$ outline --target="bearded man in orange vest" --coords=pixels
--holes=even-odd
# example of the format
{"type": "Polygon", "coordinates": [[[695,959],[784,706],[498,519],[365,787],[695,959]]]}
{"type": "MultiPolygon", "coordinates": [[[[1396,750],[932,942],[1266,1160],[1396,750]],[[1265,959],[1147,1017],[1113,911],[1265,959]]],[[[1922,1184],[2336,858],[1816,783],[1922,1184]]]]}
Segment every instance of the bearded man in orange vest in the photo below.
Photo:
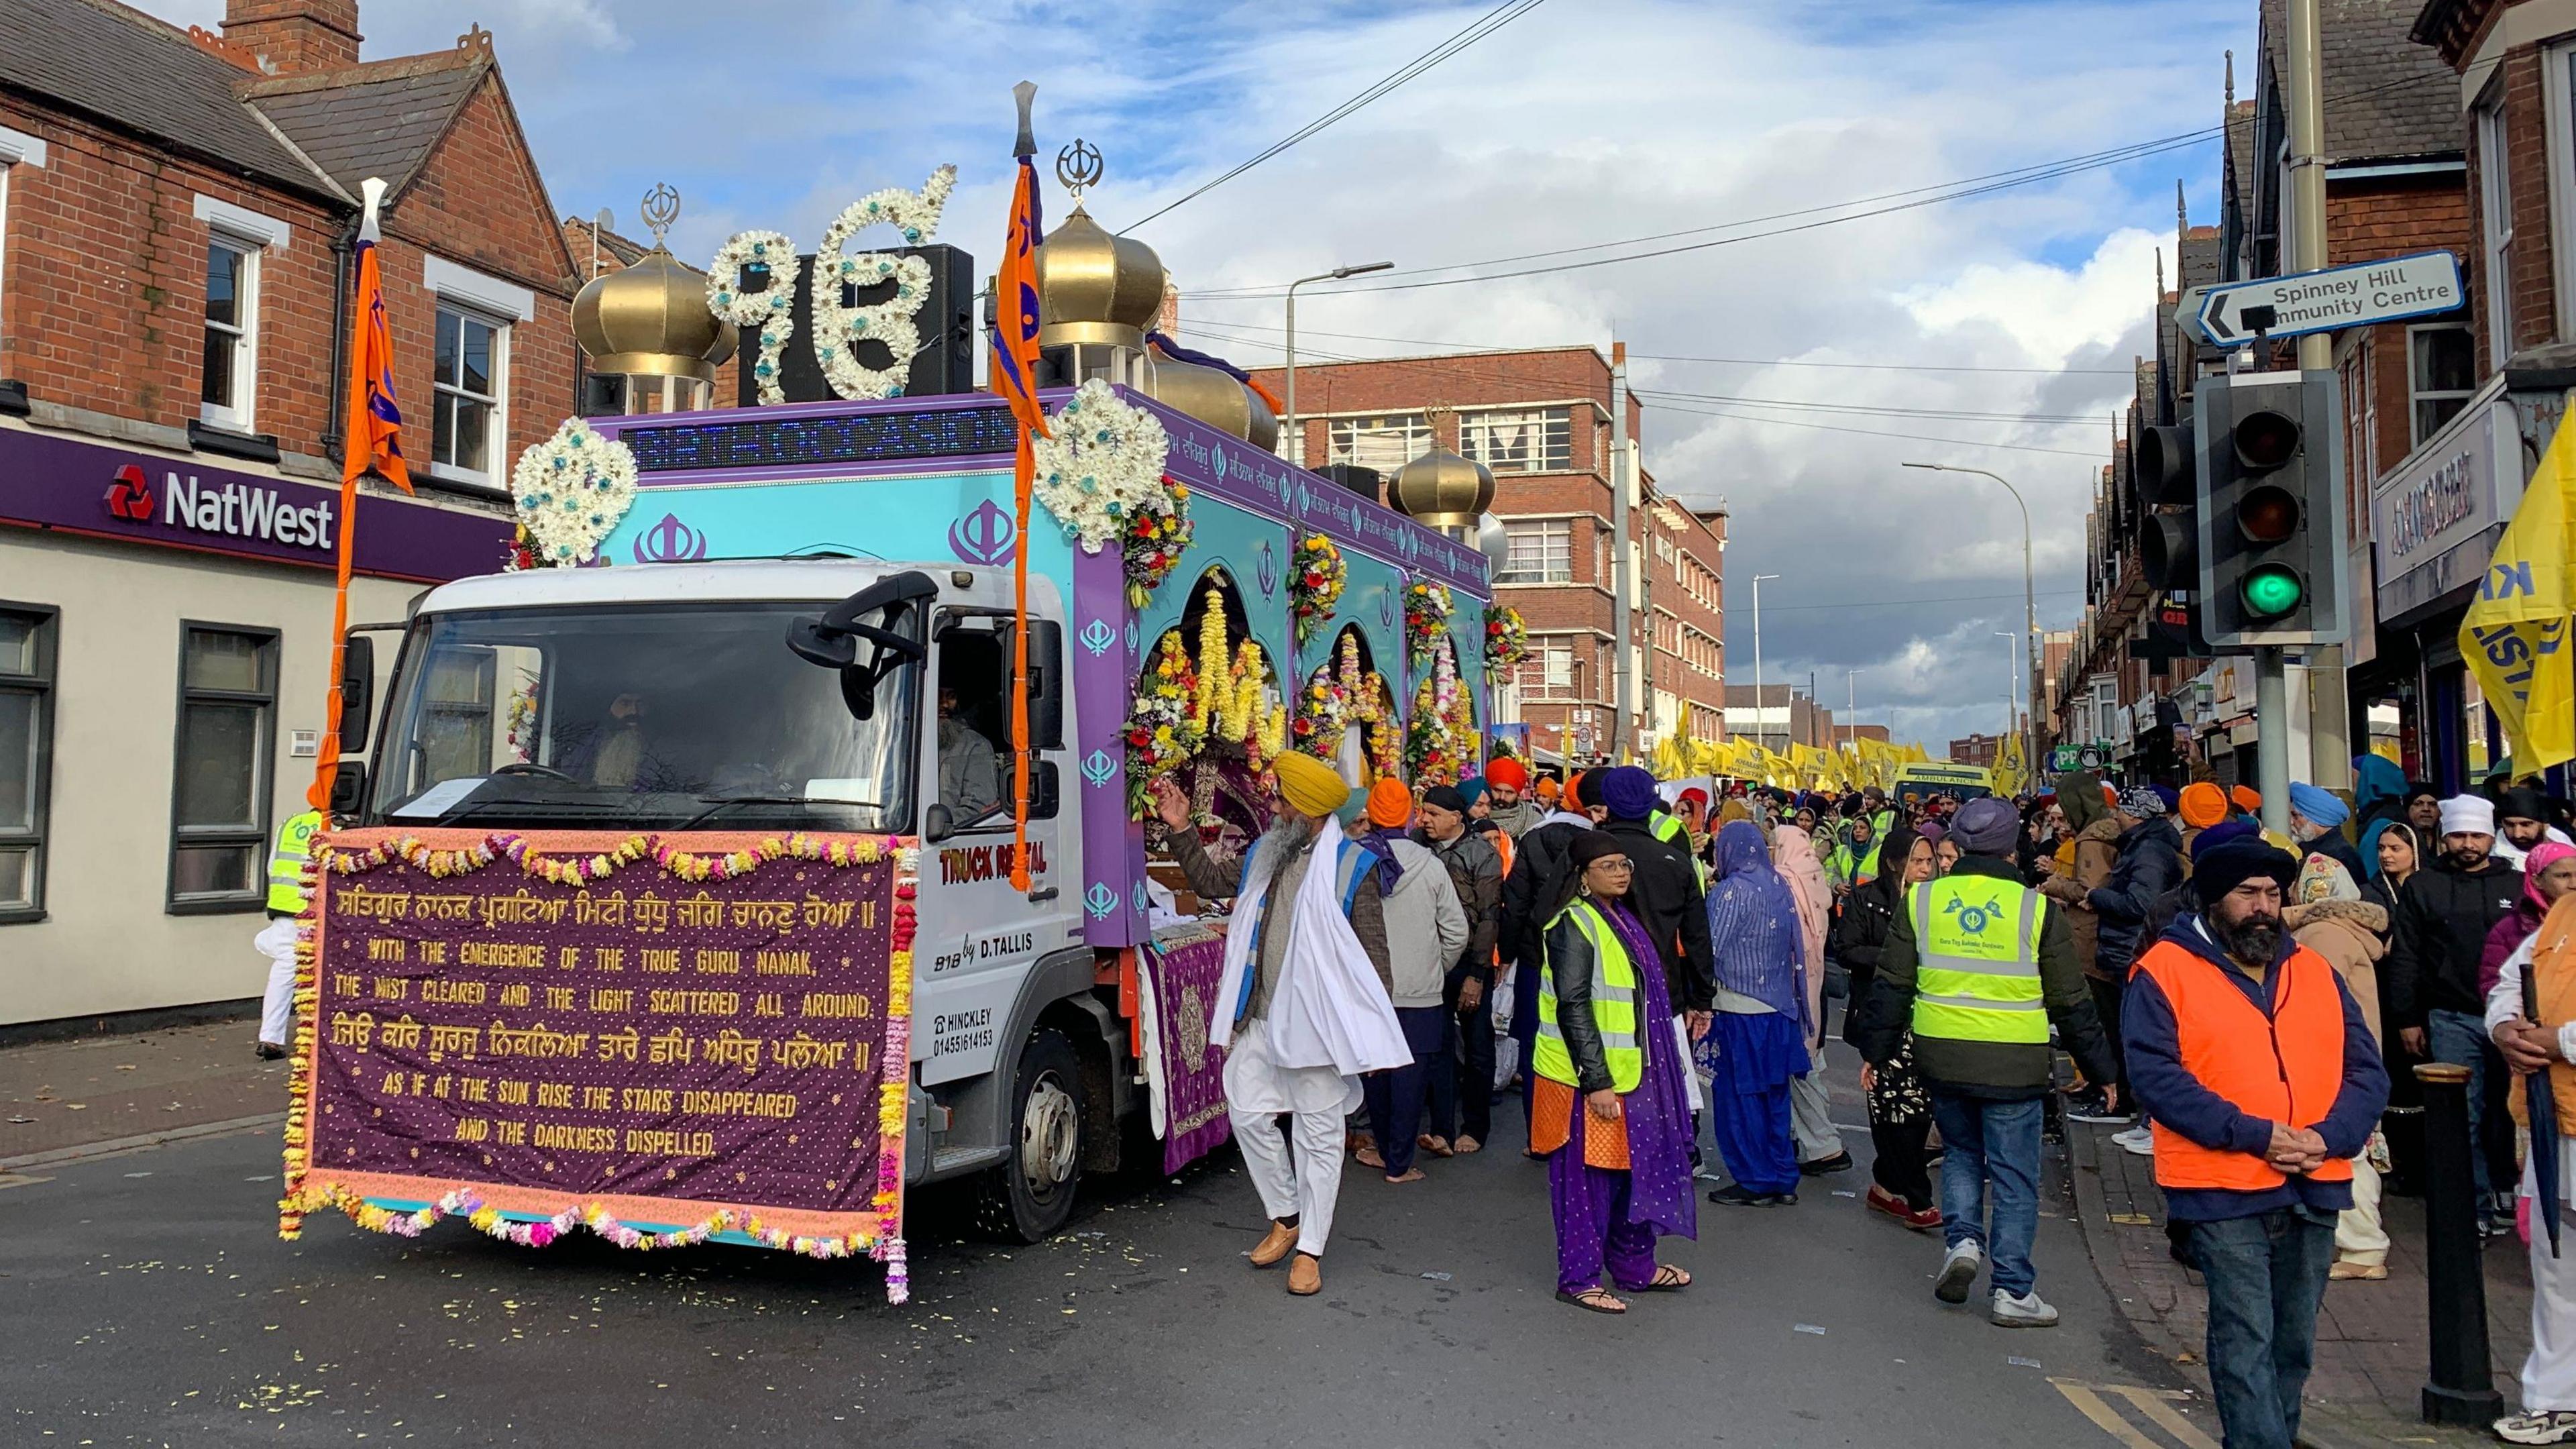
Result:
{"type": "Polygon", "coordinates": [[[2353,1204],[2351,1159],[2364,1149],[2389,1096],[2387,1074],[2358,1005],[2329,963],[2286,931],[2281,911],[2298,862],[2284,850],[2252,839],[2228,842],[2197,857],[2188,887],[2193,902],[2135,962],[2125,994],[2123,1030],[2131,1091],[2152,1126],[2156,1175],[2172,1223],[2187,1231],[2186,1252],[2205,1278],[2209,1300],[2206,1358],[2228,1449],[2294,1449],[2338,1214],[2353,1204]]]}

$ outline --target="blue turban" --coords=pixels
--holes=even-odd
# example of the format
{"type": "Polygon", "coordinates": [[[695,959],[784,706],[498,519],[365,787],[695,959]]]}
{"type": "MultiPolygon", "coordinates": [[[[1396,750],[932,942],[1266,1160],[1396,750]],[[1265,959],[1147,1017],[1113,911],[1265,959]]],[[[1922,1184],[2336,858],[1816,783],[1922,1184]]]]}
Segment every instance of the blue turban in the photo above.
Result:
{"type": "Polygon", "coordinates": [[[2290,805],[2295,811],[2321,830],[2332,830],[2342,825],[2349,816],[2350,808],[2340,799],[2321,787],[2305,782],[2293,782],[2289,788],[2290,805]]]}

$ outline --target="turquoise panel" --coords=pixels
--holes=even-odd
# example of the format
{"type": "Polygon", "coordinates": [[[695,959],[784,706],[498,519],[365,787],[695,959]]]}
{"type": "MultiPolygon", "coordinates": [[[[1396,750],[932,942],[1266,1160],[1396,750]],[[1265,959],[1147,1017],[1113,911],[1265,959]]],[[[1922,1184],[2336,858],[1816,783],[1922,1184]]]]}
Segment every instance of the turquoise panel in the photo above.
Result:
{"type": "MultiPolygon", "coordinates": [[[[641,490],[628,515],[602,544],[601,555],[613,564],[777,557],[822,552],[913,563],[1009,564],[1016,550],[1011,474],[1005,469],[839,480],[799,479],[774,483],[658,486],[641,490]]],[[[1043,508],[1033,510],[1030,570],[1053,577],[1071,597],[1073,547],[1043,508]]]]}

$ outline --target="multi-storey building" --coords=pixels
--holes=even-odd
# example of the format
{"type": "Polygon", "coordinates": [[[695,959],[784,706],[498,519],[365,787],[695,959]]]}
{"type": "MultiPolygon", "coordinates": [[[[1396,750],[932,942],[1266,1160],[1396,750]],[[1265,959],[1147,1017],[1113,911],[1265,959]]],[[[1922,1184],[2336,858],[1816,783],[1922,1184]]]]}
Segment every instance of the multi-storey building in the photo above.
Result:
{"type": "MultiPolygon", "coordinates": [[[[1498,600],[1520,610],[1530,631],[1530,651],[1497,711],[1515,707],[1538,755],[1582,764],[1616,748],[1616,616],[1610,360],[1591,347],[1562,348],[1299,365],[1296,428],[1283,431],[1279,451],[1310,466],[1368,470],[1389,481],[1408,462],[1437,447],[1458,453],[1490,469],[1497,485],[1492,506],[1508,536],[1508,554],[1495,576],[1498,600]]],[[[1693,506],[1665,493],[1632,457],[1630,626],[1637,690],[1629,740],[1640,757],[1677,730],[1711,742],[1722,737],[1725,510],[1693,506]]],[[[1628,446],[1637,453],[1645,411],[1629,399],[1628,446]]],[[[1271,368],[1258,376],[1276,394],[1283,374],[1271,368]]]]}
{"type": "MultiPolygon", "coordinates": [[[[1849,736],[1847,727],[1836,726],[1832,713],[1806,692],[1789,684],[1728,685],[1725,692],[1725,720],[1727,737],[1755,742],[1777,753],[1786,753],[1793,744],[1824,749],[1849,736]]],[[[1888,731],[1878,726],[1876,738],[1885,739],[1888,731]]]]}
{"type": "Polygon", "coordinates": [[[566,317],[578,279],[484,31],[438,53],[361,63],[355,0],[231,0],[222,35],[176,28],[104,0],[15,0],[0,9],[0,478],[0,747],[0,1024],[172,1008],[256,996],[267,966],[248,943],[261,922],[272,830],[302,803],[324,715],[339,494],[353,247],[362,181],[388,184],[379,254],[415,498],[368,486],[356,507],[354,619],[397,620],[420,585],[498,566],[510,538],[507,462],[573,410],[575,349],[566,317]]]}

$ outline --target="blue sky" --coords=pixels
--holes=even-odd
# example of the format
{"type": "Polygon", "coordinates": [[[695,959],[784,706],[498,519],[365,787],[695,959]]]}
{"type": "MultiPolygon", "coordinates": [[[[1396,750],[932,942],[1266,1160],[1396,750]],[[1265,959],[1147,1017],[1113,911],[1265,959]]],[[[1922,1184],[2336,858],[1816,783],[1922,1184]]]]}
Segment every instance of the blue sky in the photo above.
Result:
{"type": "MultiPolygon", "coordinates": [[[[1427,349],[1377,338],[1518,346],[1627,340],[1636,354],[2031,369],[1980,373],[1642,362],[1638,386],[1704,396],[1648,403],[1646,465],[1668,491],[1731,508],[1729,677],[1751,682],[1751,573],[1783,574],[1763,589],[1768,677],[1807,679],[1838,709],[1854,668],[1862,716],[1932,742],[2002,721],[2002,630],[2021,627],[2019,514],[1991,484],[1899,470],[1909,457],[1991,468],[2021,484],[2035,515],[2042,625],[2062,628],[2079,614],[2084,508],[2126,385],[2115,373],[2146,345],[2157,248],[2170,268],[2177,178],[2198,221],[2216,220],[2217,147],[2213,142],[2003,193],[1678,257],[1469,286],[1300,299],[1301,351],[1374,356],[1427,349]],[[1761,410],[1706,397],[2097,419],[2071,424],[1761,410]],[[1927,443],[1826,430],[1843,427],[1954,439],[1927,443]]],[[[2224,51],[2253,49],[2255,0],[1746,4],[1700,0],[1551,0],[1524,19],[1284,156],[1142,229],[1183,287],[1186,339],[1250,365],[1276,359],[1278,301],[1189,294],[1273,284],[1339,263],[1387,258],[1412,268],[1689,228],[1925,186],[2217,125],[2224,51]]],[[[687,197],[673,249],[700,263],[735,229],[774,227],[808,244],[853,196],[961,166],[942,235],[988,262],[1000,233],[1015,80],[1037,81],[1042,148],[1085,137],[1110,168],[1089,209],[1121,228],[1390,72],[1493,4],[851,2],[493,0],[480,6],[559,212],[613,210],[631,235],[639,195],[666,180],[687,197]]],[[[453,5],[372,0],[361,12],[369,59],[452,45],[465,14],[453,5]]],[[[222,0],[144,0],[166,19],[215,24],[222,0]]]]}

